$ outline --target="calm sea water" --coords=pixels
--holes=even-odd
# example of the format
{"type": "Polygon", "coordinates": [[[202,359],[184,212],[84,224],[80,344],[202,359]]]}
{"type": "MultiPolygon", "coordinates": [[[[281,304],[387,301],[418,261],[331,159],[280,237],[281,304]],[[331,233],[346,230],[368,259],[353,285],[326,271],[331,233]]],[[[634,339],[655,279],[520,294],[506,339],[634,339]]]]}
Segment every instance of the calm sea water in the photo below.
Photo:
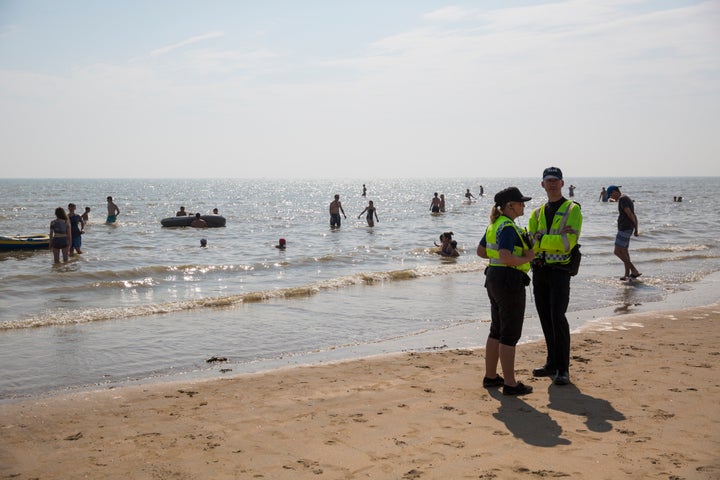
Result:
{"type": "MultiPolygon", "coordinates": [[[[483,285],[485,262],[474,254],[486,226],[493,193],[512,184],[533,197],[525,211],[529,212],[546,198],[538,179],[477,179],[367,180],[368,197],[361,197],[362,181],[339,180],[0,180],[0,235],[47,233],[55,207],[75,202],[79,211],[91,206],[90,222],[83,237],[83,252],[66,264],[53,264],[50,251],[0,253],[0,399],[11,399],[71,388],[87,388],[185,375],[220,375],[220,367],[236,373],[357,355],[417,348],[473,347],[484,344],[489,318],[488,302],[483,285]],[[160,219],[173,215],[181,204],[190,212],[208,213],[216,206],[228,220],[225,229],[161,228],[160,219]],[[429,251],[440,232],[453,230],[463,255],[451,261],[429,251]],[[328,204],[338,192],[348,217],[338,231],[329,229],[328,204]],[[121,211],[117,224],[105,225],[105,197],[112,194],[121,211]],[[435,191],[447,195],[447,213],[429,215],[430,198],[435,191]],[[371,229],[357,215],[373,199],[380,221],[371,229]],[[476,194],[482,184],[487,196],[470,205],[463,202],[466,187],[476,194]],[[220,365],[205,362],[214,355],[229,359],[220,365]],[[285,252],[274,247],[280,237],[288,240],[285,252]],[[208,248],[200,248],[200,238],[208,239],[208,248]]],[[[584,211],[582,272],[572,280],[571,313],[611,308],[621,312],[638,305],[652,305],[677,292],[688,291],[707,276],[720,270],[720,224],[714,201],[720,194],[720,179],[714,178],[568,178],[584,211]],[[612,253],[618,206],[597,201],[601,186],[617,182],[635,202],[642,235],[631,242],[631,256],[644,276],[631,285],[618,281],[624,270],[612,253]],[[684,202],[673,202],[675,195],[683,195],[684,202]]],[[[539,338],[540,332],[531,296],[526,313],[525,340],[539,338]]],[[[576,314],[571,321],[576,329],[588,318],[576,314]]]]}

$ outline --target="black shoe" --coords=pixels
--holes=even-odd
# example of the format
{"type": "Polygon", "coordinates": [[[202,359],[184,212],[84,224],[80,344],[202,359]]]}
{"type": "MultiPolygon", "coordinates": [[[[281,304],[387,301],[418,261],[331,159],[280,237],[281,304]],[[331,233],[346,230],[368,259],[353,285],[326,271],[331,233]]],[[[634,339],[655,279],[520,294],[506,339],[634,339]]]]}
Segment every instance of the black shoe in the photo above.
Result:
{"type": "Polygon", "coordinates": [[[503,386],[504,384],[504,379],[499,375],[498,375],[494,378],[483,377],[483,387],[486,388],[496,387],[503,386]]]}
{"type": "Polygon", "coordinates": [[[567,385],[570,383],[569,374],[568,372],[558,372],[555,376],[554,380],[554,384],[557,385],[567,385]]]}
{"type": "Polygon", "coordinates": [[[534,377],[547,377],[545,376],[554,377],[558,371],[555,369],[547,366],[537,368],[533,369],[532,373],[534,377]]]}
{"type": "Polygon", "coordinates": [[[505,385],[503,388],[503,395],[516,396],[528,394],[532,392],[533,388],[525,385],[520,382],[515,386],[511,386],[505,385]]]}

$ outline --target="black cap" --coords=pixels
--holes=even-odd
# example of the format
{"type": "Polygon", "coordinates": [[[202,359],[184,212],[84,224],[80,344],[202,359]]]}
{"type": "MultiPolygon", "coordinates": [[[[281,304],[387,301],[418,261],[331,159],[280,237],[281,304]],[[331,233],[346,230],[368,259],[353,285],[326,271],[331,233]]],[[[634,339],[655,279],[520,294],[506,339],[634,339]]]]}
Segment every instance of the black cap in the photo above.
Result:
{"type": "Polygon", "coordinates": [[[547,167],[543,172],[543,180],[550,179],[555,179],[562,180],[563,178],[562,172],[560,168],[554,167],[547,167]]]}
{"type": "Polygon", "coordinates": [[[496,206],[502,206],[512,201],[519,202],[525,202],[531,200],[531,197],[524,196],[517,187],[508,187],[495,194],[494,199],[496,206]]]}

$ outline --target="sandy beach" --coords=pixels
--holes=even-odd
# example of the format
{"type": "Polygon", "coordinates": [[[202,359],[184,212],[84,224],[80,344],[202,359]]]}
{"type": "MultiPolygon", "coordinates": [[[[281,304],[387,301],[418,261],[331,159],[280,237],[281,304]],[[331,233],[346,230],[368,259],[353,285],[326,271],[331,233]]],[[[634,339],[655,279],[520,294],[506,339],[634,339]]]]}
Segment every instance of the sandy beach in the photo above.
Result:
{"type": "Polygon", "coordinates": [[[502,396],[500,389],[482,389],[483,351],[452,350],[402,354],[214,380],[144,385],[0,405],[0,478],[9,479],[304,479],[530,479],[534,478],[631,479],[720,479],[720,376],[714,371],[720,356],[720,304],[684,310],[631,314],[609,319],[573,335],[571,375],[573,385],[556,387],[547,378],[533,379],[529,372],[544,361],[544,345],[537,343],[518,346],[518,378],[534,387],[534,393],[520,398],[502,396]]]}

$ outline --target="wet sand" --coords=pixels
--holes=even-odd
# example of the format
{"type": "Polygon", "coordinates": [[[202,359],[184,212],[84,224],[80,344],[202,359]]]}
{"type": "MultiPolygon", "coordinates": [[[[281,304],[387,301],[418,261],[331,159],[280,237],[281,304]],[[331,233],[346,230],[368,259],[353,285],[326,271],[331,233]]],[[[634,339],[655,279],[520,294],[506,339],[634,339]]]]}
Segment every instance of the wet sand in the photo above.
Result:
{"type": "Polygon", "coordinates": [[[484,351],[455,350],[400,354],[216,380],[146,385],[38,399],[0,405],[0,478],[27,479],[123,478],[146,479],[470,479],[580,478],[585,479],[719,479],[720,471],[720,377],[715,370],[720,359],[720,304],[683,310],[639,313],[607,319],[573,335],[571,372],[572,386],[553,386],[548,378],[532,379],[530,371],[543,363],[545,350],[542,342],[518,346],[517,377],[536,391],[520,398],[502,396],[500,389],[482,389],[484,351]]]}

